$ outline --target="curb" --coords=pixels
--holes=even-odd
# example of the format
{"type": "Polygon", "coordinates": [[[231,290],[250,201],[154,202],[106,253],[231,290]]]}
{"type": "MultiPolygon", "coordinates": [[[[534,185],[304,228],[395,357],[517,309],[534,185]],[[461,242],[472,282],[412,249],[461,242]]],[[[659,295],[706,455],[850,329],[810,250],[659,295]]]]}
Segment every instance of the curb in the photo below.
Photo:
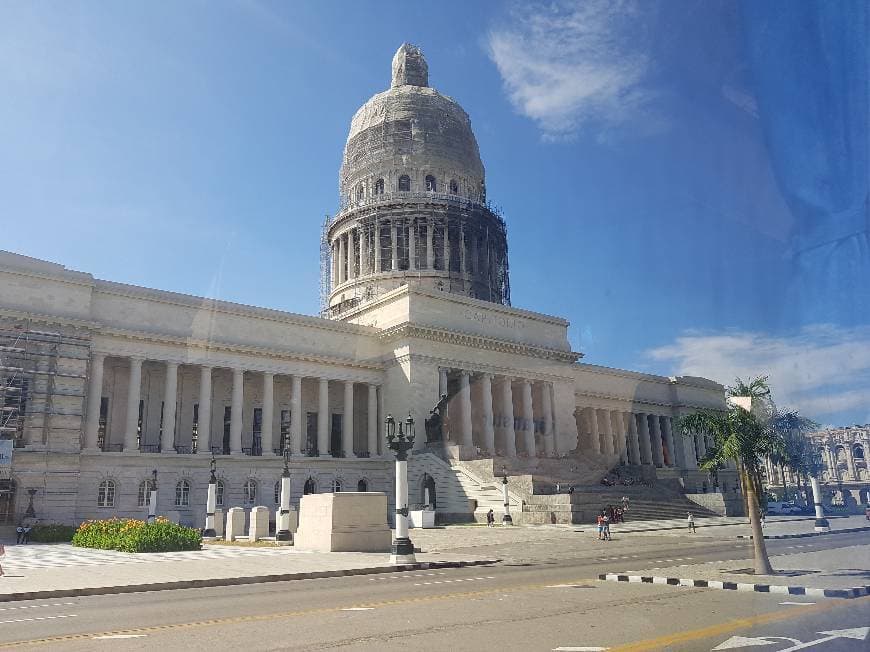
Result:
{"type": "Polygon", "coordinates": [[[446,568],[459,568],[499,563],[502,559],[485,559],[470,561],[438,561],[396,565],[336,570],[221,578],[200,579],[111,586],[48,590],[0,594],[0,603],[40,599],[119,594],[197,588],[206,588],[226,586],[236,586],[287,581],[389,573],[446,568]]]}
{"type": "Polygon", "coordinates": [[[688,579],[670,577],[645,576],[614,574],[599,574],[598,580],[621,582],[693,587],[694,588],[706,588],[741,591],[817,597],[852,599],[870,595],[870,585],[845,589],[822,589],[799,586],[794,586],[742,583],[723,581],[688,579]]]}
{"type": "MultiPolygon", "coordinates": [[[[819,536],[823,536],[866,531],[870,531],[870,526],[865,527],[851,528],[836,530],[832,530],[828,532],[815,532],[796,534],[774,535],[766,535],[762,538],[768,540],[789,539],[819,536]]],[[[737,539],[752,539],[753,535],[737,535],[737,539]]]]}

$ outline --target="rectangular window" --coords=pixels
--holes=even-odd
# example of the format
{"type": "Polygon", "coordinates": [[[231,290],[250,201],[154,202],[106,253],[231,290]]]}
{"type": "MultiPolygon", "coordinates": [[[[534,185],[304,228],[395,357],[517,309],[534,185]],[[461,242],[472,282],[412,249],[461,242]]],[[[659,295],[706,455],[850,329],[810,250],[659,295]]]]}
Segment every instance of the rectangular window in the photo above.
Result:
{"type": "Polygon", "coordinates": [[[98,429],[98,440],[97,445],[100,450],[105,451],[106,449],[106,442],[107,424],[109,409],[109,397],[101,397],[99,414],[98,429]]]}
{"type": "Polygon", "coordinates": [[[343,414],[332,414],[331,424],[330,445],[330,453],[332,457],[340,457],[343,455],[342,446],[343,414]]]}
{"type": "Polygon", "coordinates": [[[251,455],[262,455],[262,408],[254,408],[253,413],[252,442],[252,446],[251,455]]]}
{"type": "Polygon", "coordinates": [[[306,445],[305,454],[309,456],[314,457],[318,455],[317,429],[318,413],[316,412],[307,412],[306,431],[306,445]]]}
{"type": "Polygon", "coordinates": [[[199,404],[197,403],[193,405],[193,416],[191,436],[191,453],[197,453],[198,449],[198,432],[199,410],[199,404]]]}

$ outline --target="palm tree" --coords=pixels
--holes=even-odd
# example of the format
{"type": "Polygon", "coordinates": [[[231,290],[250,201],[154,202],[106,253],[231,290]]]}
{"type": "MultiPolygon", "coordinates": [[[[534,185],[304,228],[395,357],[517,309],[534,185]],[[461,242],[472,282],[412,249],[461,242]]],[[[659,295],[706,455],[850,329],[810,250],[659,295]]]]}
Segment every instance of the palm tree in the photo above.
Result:
{"type": "Polygon", "coordinates": [[[760,521],[759,496],[762,492],[761,469],[760,461],[766,456],[783,454],[783,442],[778,432],[768,427],[769,419],[775,410],[770,399],[770,390],[767,384],[767,377],[759,377],[747,382],[737,379],[734,386],[728,390],[728,396],[749,398],[750,410],[743,407],[747,402],[729,402],[726,411],[704,411],[686,415],[678,421],[684,435],[707,434],[713,438],[713,445],[700,462],[701,469],[712,471],[725,466],[729,459],[736,463],[740,481],[749,514],[754,552],[754,573],[762,575],[769,575],[774,573],[767,553],[760,521]]]}
{"type": "MultiPolygon", "coordinates": [[[[808,418],[801,416],[798,411],[781,412],[776,409],[769,423],[769,427],[781,437],[784,443],[784,454],[777,457],[781,467],[787,467],[793,471],[799,479],[814,476],[818,473],[813,447],[808,435],[819,427],[818,423],[808,418]]],[[[806,497],[806,486],[804,481],[804,494],[806,497]]],[[[785,478],[783,473],[783,483],[785,487],[785,478]]]]}

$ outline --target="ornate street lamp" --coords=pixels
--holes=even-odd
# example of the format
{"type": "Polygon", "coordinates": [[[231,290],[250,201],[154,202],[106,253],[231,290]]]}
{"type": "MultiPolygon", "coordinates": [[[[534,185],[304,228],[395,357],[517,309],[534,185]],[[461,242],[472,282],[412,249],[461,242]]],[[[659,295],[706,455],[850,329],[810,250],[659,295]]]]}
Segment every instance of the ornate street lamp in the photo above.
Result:
{"type": "Polygon", "coordinates": [[[152,472],[152,476],[150,496],[150,500],[149,504],[147,522],[151,523],[155,521],[156,514],[158,487],[157,480],[157,471],[155,468],[152,472]]]}
{"type": "Polygon", "coordinates": [[[216,486],[217,482],[216,475],[216,458],[213,450],[210,462],[210,477],[208,485],[205,526],[203,533],[203,538],[216,538],[215,522],[216,500],[216,486]]]}
{"type": "Polygon", "coordinates": [[[503,527],[514,524],[510,513],[510,508],[508,492],[508,479],[505,465],[503,465],[502,472],[503,473],[502,480],[502,487],[504,511],[502,522],[503,527]]]}
{"type": "Polygon", "coordinates": [[[290,541],[291,535],[289,530],[290,520],[289,514],[290,510],[290,473],[289,468],[290,454],[290,449],[285,446],[283,453],[284,464],[281,479],[279,512],[277,521],[276,541],[290,541]]]}
{"type": "Polygon", "coordinates": [[[404,431],[401,422],[397,423],[391,414],[387,415],[385,422],[385,432],[387,447],[396,455],[396,497],[395,536],[391,550],[390,562],[396,564],[415,563],[414,547],[408,533],[408,503],[407,462],[408,452],[412,449],[415,435],[414,426],[414,421],[409,412],[404,431]]]}

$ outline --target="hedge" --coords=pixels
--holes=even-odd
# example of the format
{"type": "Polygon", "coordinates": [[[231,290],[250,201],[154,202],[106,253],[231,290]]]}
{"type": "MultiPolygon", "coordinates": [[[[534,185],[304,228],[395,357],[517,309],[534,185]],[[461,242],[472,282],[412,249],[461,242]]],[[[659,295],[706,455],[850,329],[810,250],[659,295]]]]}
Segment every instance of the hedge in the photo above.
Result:
{"type": "Polygon", "coordinates": [[[86,521],[81,524],[71,539],[74,546],[112,550],[135,553],[197,550],[201,549],[202,537],[198,530],[173,523],[162,517],[158,517],[152,524],[141,520],[115,518],[104,520],[86,521]]]}
{"type": "Polygon", "coordinates": [[[48,543],[70,542],[77,530],[75,526],[56,524],[39,524],[32,527],[29,536],[29,540],[33,542],[48,543]]]}

